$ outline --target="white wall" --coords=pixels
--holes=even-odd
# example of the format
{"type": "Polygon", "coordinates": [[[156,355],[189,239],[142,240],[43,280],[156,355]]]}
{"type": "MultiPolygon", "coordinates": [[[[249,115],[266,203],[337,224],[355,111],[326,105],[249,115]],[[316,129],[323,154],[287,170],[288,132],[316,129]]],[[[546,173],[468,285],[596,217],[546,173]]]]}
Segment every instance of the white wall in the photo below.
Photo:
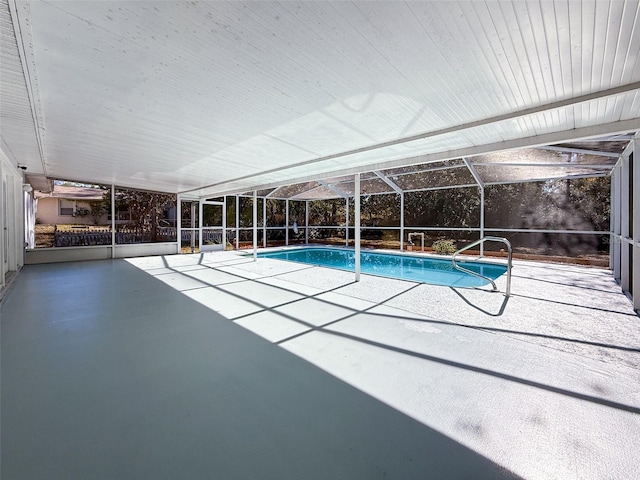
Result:
{"type": "Polygon", "coordinates": [[[17,162],[11,160],[8,154],[0,147],[0,290],[6,286],[11,273],[19,270],[24,265],[24,222],[23,199],[23,172],[17,168],[17,162]]]}
{"type": "Polygon", "coordinates": [[[612,203],[611,207],[612,217],[612,240],[614,244],[612,248],[612,268],[615,278],[619,281],[623,291],[632,298],[634,310],[640,311],[640,154],[640,134],[636,134],[635,138],[630,147],[622,156],[613,174],[612,187],[612,203]]]}
{"type": "Polygon", "coordinates": [[[111,246],[87,246],[85,247],[44,248],[27,250],[25,260],[26,264],[56,263],[73,261],[94,260],[105,260],[111,258],[111,246]]]}
{"type": "Polygon", "coordinates": [[[31,264],[50,263],[91,260],[101,260],[115,258],[124,258],[141,256],[160,255],[170,255],[178,253],[178,248],[176,243],[151,243],[147,244],[138,244],[116,245],[112,255],[112,246],[106,246],[60,247],[34,249],[26,251],[25,264],[31,264]]]}

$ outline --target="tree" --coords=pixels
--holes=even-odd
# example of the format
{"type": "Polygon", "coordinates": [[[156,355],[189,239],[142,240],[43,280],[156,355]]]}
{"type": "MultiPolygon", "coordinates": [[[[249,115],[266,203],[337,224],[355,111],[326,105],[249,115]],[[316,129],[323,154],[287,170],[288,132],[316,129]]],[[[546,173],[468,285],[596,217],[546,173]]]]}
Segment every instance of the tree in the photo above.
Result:
{"type": "Polygon", "coordinates": [[[89,214],[92,218],[94,225],[97,225],[100,221],[101,218],[107,211],[104,200],[93,200],[87,202],[89,206],[89,214]]]}
{"type": "MultiPolygon", "coordinates": [[[[149,233],[151,243],[152,242],[158,241],[160,221],[164,216],[165,211],[176,205],[176,196],[172,194],[159,193],[128,189],[117,189],[115,193],[116,204],[115,207],[116,213],[128,211],[129,215],[128,226],[142,233],[149,233]]],[[[103,198],[103,203],[109,212],[111,208],[111,200],[110,191],[105,191],[103,198]]]]}

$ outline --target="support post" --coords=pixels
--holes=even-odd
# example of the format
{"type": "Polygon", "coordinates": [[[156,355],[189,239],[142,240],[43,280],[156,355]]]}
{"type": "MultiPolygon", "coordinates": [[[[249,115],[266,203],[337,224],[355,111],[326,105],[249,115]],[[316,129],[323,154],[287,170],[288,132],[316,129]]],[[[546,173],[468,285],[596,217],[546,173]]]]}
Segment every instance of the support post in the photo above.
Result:
{"type": "Polygon", "coordinates": [[[266,248],[268,244],[267,243],[267,210],[266,206],[267,202],[267,198],[263,196],[263,247],[266,248]]]}
{"type": "Polygon", "coordinates": [[[239,250],[239,226],[240,210],[239,197],[237,194],[235,197],[235,236],[236,250],[239,250]]]}
{"type": "Polygon", "coordinates": [[[355,253],[354,251],[355,259],[355,281],[359,283],[360,279],[361,260],[360,257],[360,173],[355,174],[354,211],[355,218],[354,221],[354,233],[355,253]]]}
{"type": "Polygon", "coordinates": [[[223,195],[222,200],[223,205],[222,206],[222,250],[225,251],[227,250],[226,245],[227,241],[227,237],[226,233],[227,229],[227,197],[223,195]]]}
{"type": "MultiPolygon", "coordinates": [[[[203,250],[203,217],[204,219],[203,212],[204,200],[200,199],[198,206],[198,233],[199,243],[198,243],[200,254],[203,250]]],[[[196,205],[193,202],[192,205],[196,205]]]]}
{"type": "MultiPolygon", "coordinates": [[[[481,201],[480,222],[480,239],[484,238],[484,189],[485,185],[482,179],[469,159],[463,157],[463,161],[472,175],[478,186],[480,190],[481,201]]],[[[480,242],[480,257],[484,257],[484,242],[480,242]]]]}
{"type": "MultiPolygon", "coordinates": [[[[179,254],[181,253],[181,242],[182,220],[181,216],[182,208],[181,202],[182,202],[180,194],[177,194],[176,201],[176,225],[177,245],[177,249],[176,253],[179,254]]],[[[224,231],[223,236],[224,238],[224,231]]]]}
{"type": "Polygon", "coordinates": [[[285,226],[286,224],[285,233],[285,246],[289,246],[289,199],[285,199],[285,226]]]}
{"type": "Polygon", "coordinates": [[[115,199],[115,187],[112,183],[111,188],[111,259],[115,258],[116,233],[116,221],[115,214],[116,210],[115,199]]]}
{"type": "Polygon", "coordinates": [[[632,238],[633,242],[633,258],[631,267],[632,271],[631,293],[632,297],[634,310],[640,311],[640,205],[640,136],[637,132],[633,139],[632,164],[633,175],[631,179],[632,183],[632,193],[633,209],[631,222],[633,229],[633,234],[632,238]]]}
{"type": "Polygon", "coordinates": [[[620,228],[621,224],[620,217],[620,207],[621,203],[620,194],[620,190],[621,186],[620,181],[620,173],[621,167],[619,162],[614,169],[611,176],[611,192],[610,235],[610,267],[613,272],[614,279],[620,282],[620,253],[621,255],[620,228]]]}
{"type": "Polygon", "coordinates": [[[631,249],[628,242],[630,235],[630,191],[629,186],[630,160],[628,155],[623,155],[621,159],[621,173],[620,178],[621,184],[620,195],[621,203],[620,207],[621,235],[621,257],[620,282],[623,292],[629,292],[630,284],[630,277],[631,273],[630,264],[631,259],[629,254],[631,249]]]}
{"type": "Polygon", "coordinates": [[[405,203],[404,192],[400,192],[400,251],[404,251],[404,211],[405,203]]]}
{"type": "Polygon", "coordinates": [[[305,201],[305,243],[308,244],[309,242],[309,200],[305,201]]]}
{"type": "Polygon", "coordinates": [[[257,232],[258,225],[257,218],[257,190],[254,190],[253,197],[253,203],[252,207],[253,211],[253,258],[254,262],[257,261],[257,241],[258,243],[257,232]]]}
{"type": "Polygon", "coordinates": [[[380,171],[374,171],[374,174],[392,188],[396,193],[400,195],[400,251],[404,251],[404,191],[392,180],[380,171]]]}
{"type": "Polygon", "coordinates": [[[345,215],[346,224],[345,237],[346,245],[348,248],[349,242],[349,197],[345,197],[346,211],[346,217],[345,215]]]}
{"type": "MultiPolygon", "coordinates": [[[[480,185],[480,197],[481,201],[480,206],[480,239],[484,238],[485,234],[485,190],[484,185],[480,185]]],[[[480,242],[480,257],[484,257],[484,242],[480,242]]]]}

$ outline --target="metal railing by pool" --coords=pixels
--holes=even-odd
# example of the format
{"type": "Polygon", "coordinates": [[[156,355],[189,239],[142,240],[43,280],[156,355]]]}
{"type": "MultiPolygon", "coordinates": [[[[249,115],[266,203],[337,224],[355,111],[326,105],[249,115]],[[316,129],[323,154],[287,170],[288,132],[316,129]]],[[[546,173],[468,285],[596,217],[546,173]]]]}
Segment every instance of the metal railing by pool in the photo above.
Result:
{"type": "Polygon", "coordinates": [[[467,250],[487,241],[492,241],[504,243],[508,249],[507,274],[507,282],[505,295],[510,297],[511,281],[512,259],[512,248],[510,243],[506,238],[500,237],[486,236],[460,249],[453,254],[452,258],[452,262],[455,268],[468,274],[485,279],[492,284],[493,290],[495,292],[499,291],[495,283],[491,278],[460,266],[456,260],[456,256],[467,250]]]}

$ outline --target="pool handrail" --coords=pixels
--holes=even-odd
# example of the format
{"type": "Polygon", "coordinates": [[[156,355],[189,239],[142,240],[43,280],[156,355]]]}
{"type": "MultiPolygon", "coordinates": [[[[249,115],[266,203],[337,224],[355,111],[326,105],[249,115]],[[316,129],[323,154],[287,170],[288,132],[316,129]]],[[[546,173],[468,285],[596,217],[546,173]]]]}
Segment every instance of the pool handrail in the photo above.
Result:
{"type": "Polygon", "coordinates": [[[474,276],[487,280],[492,284],[493,292],[499,291],[494,281],[488,277],[465,268],[457,264],[456,260],[456,256],[465,251],[487,241],[492,241],[504,243],[508,249],[507,276],[507,282],[505,296],[510,297],[511,281],[512,259],[512,247],[509,241],[503,237],[486,236],[456,251],[452,257],[452,262],[454,267],[459,270],[474,276]]]}

